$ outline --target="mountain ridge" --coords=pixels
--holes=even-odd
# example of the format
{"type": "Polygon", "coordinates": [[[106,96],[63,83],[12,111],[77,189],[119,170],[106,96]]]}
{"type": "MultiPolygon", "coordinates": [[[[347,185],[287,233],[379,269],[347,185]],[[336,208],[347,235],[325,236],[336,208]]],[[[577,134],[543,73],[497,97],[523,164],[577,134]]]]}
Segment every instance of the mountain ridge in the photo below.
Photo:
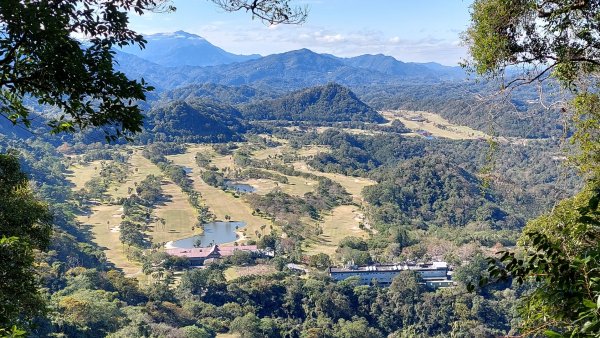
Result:
{"type": "MultiPolygon", "coordinates": [[[[221,85],[236,86],[248,85],[264,89],[277,89],[286,91],[335,82],[346,86],[381,85],[394,85],[412,82],[427,83],[460,80],[464,78],[464,71],[459,67],[449,67],[434,63],[413,63],[400,61],[392,57],[381,54],[372,55],[368,54],[347,58],[338,57],[333,55],[317,53],[305,48],[260,57],[255,55],[250,58],[224,61],[218,64],[208,63],[198,67],[203,62],[185,61],[191,58],[203,58],[203,53],[199,48],[195,54],[187,51],[196,44],[210,44],[203,37],[179,31],[174,33],[154,35],[148,37],[149,41],[148,46],[152,45],[153,39],[179,40],[178,47],[168,52],[168,58],[182,58],[170,63],[165,61],[158,56],[151,58],[160,62],[147,59],[140,55],[128,56],[128,49],[117,52],[121,70],[135,78],[143,77],[160,90],[171,89],[196,83],[213,83],[221,85]],[[191,46],[183,48],[181,43],[186,43],[191,46]]],[[[221,54],[227,52],[211,44],[221,54]]]]}
{"type": "Polygon", "coordinates": [[[257,54],[249,55],[241,55],[228,52],[221,48],[212,44],[207,40],[200,36],[182,31],[177,31],[172,33],[158,33],[145,36],[147,42],[145,48],[141,49],[135,46],[128,46],[123,48],[122,51],[135,55],[162,66],[208,66],[232,63],[245,61],[261,57],[257,54]]]}

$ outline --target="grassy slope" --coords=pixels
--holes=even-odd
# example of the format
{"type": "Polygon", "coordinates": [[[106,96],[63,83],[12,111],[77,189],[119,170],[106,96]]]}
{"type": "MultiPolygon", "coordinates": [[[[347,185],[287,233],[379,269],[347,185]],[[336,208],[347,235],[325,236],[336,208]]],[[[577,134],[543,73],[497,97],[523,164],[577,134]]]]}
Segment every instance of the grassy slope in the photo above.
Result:
{"type": "MultiPolygon", "coordinates": [[[[240,198],[236,198],[232,194],[205,184],[198,176],[201,169],[196,166],[194,155],[198,152],[208,153],[213,159],[212,163],[221,168],[235,168],[231,156],[216,156],[210,145],[190,145],[185,154],[175,155],[167,157],[176,164],[191,168],[192,172],[190,176],[193,180],[195,189],[200,192],[212,212],[222,221],[227,214],[235,221],[245,221],[248,225],[244,230],[246,238],[255,239],[255,231],[260,230],[261,225],[266,224],[268,229],[272,222],[258,216],[253,216],[251,208],[240,198]]],[[[166,220],[166,226],[154,225],[151,233],[154,243],[163,242],[183,238],[199,233],[201,229],[191,230],[195,222],[196,213],[187,201],[187,197],[174,183],[167,179],[163,179],[163,192],[168,200],[155,208],[154,214],[166,220]]],[[[81,216],[80,221],[91,225],[97,243],[107,249],[106,254],[110,261],[130,275],[139,274],[140,267],[134,262],[128,261],[118,238],[119,233],[109,230],[120,222],[120,206],[101,205],[93,207],[91,217],[81,216]]],[[[320,225],[323,229],[323,234],[308,243],[307,252],[313,254],[320,252],[332,254],[340,240],[344,237],[351,235],[364,237],[368,234],[358,228],[359,219],[363,216],[357,206],[341,206],[334,209],[329,215],[325,215],[320,225]]],[[[112,197],[122,197],[127,195],[128,188],[135,188],[134,182],[139,182],[149,174],[160,175],[160,169],[143,157],[140,149],[136,149],[130,160],[131,175],[125,183],[110,188],[108,192],[112,197]]],[[[317,182],[299,177],[289,176],[290,184],[277,184],[270,180],[250,180],[246,182],[256,187],[259,194],[267,193],[277,186],[287,193],[300,196],[313,190],[317,182]]],[[[357,203],[362,202],[361,192],[364,187],[375,183],[367,179],[351,177],[338,174],[324,173],[312,170],[303,162],[297,162],[293,165],[299,170],[330,178],[345,187],[357,203]]],[[[77,187],[82,187],[84,183],[99,171],[93,168],[98,165],[74,166],[71,179],[77,187]]],[[[254,158],[264,159],[291,150],[286,146],[271,148],[255,152],[254,158]]],[[[307,147],[296,151],[300,156],[310,156],[328,149],[323,147],[307,147]]]]}
{"type": "Polygon", "coordinates": [[[323,229],[323,233],[316,239],[308,240],[305,249],[307,254],[312,255],[319,253],[325,253],[329,255],[333,255],[339,243],[344,237],[353,236],[366,238],[369,235],[359,227],[362,215],[358,207],[349,205],[344,205],[334,208],[330,214],[324,216],[320,225],[323,229]]]}
{"type": "Polygon", "coordinates": [[[457,140],[464,139],[468,139],[489,138],[489,135],[481,131],[473,129],[469,127],[452,124],[447,120],[436,114],[428,112],[414,111],[399,110],[397,111],[385,111],[381,113],[387,120],[399,120],[408,128],[414,131],[424,130],[430,133],[434,136],[457,140]],[[410,119],[417,117],[424,118],[424,121],[413,121],[410,119]]]}
{"type": "MultiPolygon", "coordinates": [[[[120,205],[98,204],[91,209],[92,213],[88,216],[83,214],[77,219],[84,224],[90,225],[96,243],[105,249],[108,260],[120,268],[128,275],[140,275],[141,267],[137,262],[129,261],[126,256],[126,250],[119,241],[119,232],[113,229],[120,223],[122,210],[120,205]]],[[[193,235],[191,228],[195,220],[195,211],[189,204],[181,189],[171,181],[164,179],[162,183],[163,193],[171,198],[155,210],[155,214],[166,219],[166,226],[157,228],[152,234],[154,242],[162,242],[187,237],[193,235]]],[[[128,188],[135,188],[134,182],[141,182],[148,174],[160,175],[160,169],[142,156],[139,150],[132,155],[129,163],[131,170],[128,180],[121,184],[111,186],[106,193],[111,197],[127,197],[128,188]]],[[[92,164],[87,166],[75,166],[70,169],[74,172],[69,179],[73,182],[88,180],[98,173],[92,164]]]]}
{"type": "Polygon", "coordinates": [[[364,187],[376,184],[376,182],[366,178],[358,177],[353,177],[340,174],[332,173],[327,173],[316,171],[310,168],[306,163],[302,162],[295,162],[294,166],[296,170],[314,174],[317,175],[326,177],[332,180],[337,182],[341,185],[353,196],[353,200],[357,203],[360,203],[362,200],[361,194],[364,187]]]}
{"type": "MultiPolygon", "coordinates": [[[[255,231],[260,229],[261,225],[265,224],[268,226],[272,224],[271,221],[260,217],[252,215],[252,209],[240,198],[236,198],[230,193],[208,185],[199,177],[200,169],[196,164],[194,157],[198,147],[193,145],[184,154],[169,156],[168,158],[176,164],[185,166],[192,169],[190,177],[192,178],[195,190],[201,193],[203,199],[211,210],[219,220],[224,220],[226,215],[230,216],[232,221],[244,221],[247,225],[243,230],[247,238],[255,239],[255,231]]],[[[227,157],[221,157],[221,163],[226,162],[222,159],[227,157]]]]}
{"type": "MultiPolygon", "coordinates": [[[[307,242],[306,253],[312,255],[321,252],[332,255],[340,242],[344,237],[349,236],[367,237],[368,233],[358,227],[360,220],[365,217],[357,206],[339,206],[333,210],[330,214],[324,216],[323,221],[319,224],[323,229],[323,234],[318,237],[307,242]]],[[[358,204],[362,203],[362,198],[361,194],[364,187],[377,183],[365,178],[355,177],[351,177],[339,174],[329,173],[325,173],[313,170],[307,166],[305,162],[300,161],[293,164],[296,170],[314,174],[320,176],[326,177],[341,184],[353,197],[354,202],[358,204]]],[[[292,177],[288,176],[288,178],[293,185],[278,185],[282,190],[291,194],[300,196],[309,191],[311,191],[316,182],[299,177],[292,177]],[[294,191],[289,191],[289,187],[293,187],[294,191]]],[[[266,159],[286,152],[295,152],[285,146],[275,147],[255,152],[254,157],[258,159],[266,159]]],[[[330,150],[326,147],[320,146],[311,146],[295,151],[299,156],[313,156],[320,152],[326,152],[330,150]]],[[[257,187],[257,194],[268,192],[263,181],[269,180],[249,180],[246,182],[257,187]]]]}
{"type": "Polygon", "coordinates": [[[74,190],[79,190],[84,188],[85,183],[89,181],[93,177],[97,175],[100,171],[101,166],[99,164],[103,161],[97,160],[84,165],[76,164],[70,168],[71,174],[67,175],[69,181],[75,185],[74,190]]]}

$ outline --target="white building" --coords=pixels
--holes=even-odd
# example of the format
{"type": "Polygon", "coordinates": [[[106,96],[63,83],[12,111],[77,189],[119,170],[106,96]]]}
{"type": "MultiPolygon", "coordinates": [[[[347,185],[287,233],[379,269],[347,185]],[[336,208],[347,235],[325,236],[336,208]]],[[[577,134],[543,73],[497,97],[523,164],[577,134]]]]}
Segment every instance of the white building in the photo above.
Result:
{"type": "Polygon", "coordinates": [[[329,274],[334,280],[339,281],[356,276],[360,278],[361,284],[369,285],[376,280],[378,284],[388,286],[396,276],[402,271],[414,271],[418,274],[425,285],[430,288],[451,287],[454,283],[451,278],[452,271],[449,268],[446,262],[434,262],[430,263],[404,264],[390,264],[366,266],[353,266],[342,268],[329,268],[329,274]]]}

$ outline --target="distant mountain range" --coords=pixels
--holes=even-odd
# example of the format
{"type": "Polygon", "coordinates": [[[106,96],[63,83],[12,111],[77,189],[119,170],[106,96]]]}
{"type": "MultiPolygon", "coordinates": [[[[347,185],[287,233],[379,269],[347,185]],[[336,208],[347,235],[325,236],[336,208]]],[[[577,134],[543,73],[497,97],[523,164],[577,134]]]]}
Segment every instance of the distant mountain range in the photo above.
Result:
{"type": "Polygon", "coordinates": [[[178,31],[173,33],[162,33],[144,36],[147,41],[146,48],[142,49],[136,46],[129,46],[123,49],[124,52],[135,55],[159,65],[170,67],[177,66],[211,66],[246,61],[262,57],[259,55],[239,55],[228,52],[212,44],[202,37],[182,31],[178,31]]]}
{"type": "Polygon", "coordinates": [[[247,85],[269,91],[278,90],[282,92],[335,82],[348,86],[381,85],[392,85],[419,82],[433,82],[462,80],[465,76],[461,67],[449,67],[434,63],[405,63],[385,55],[365,55],[349,58],[342,58],[327,54],[319,54],[307,49],[296,50],[262,57],[258,55],[238,55],[227,52],[196,35],[179,31],[174,33],[166,33],[147,36],[148,43],[145,50],[131,47],[117,52],[116,58],[122,71],[134,78],[142,77],[160,90],[171,89],[192,84],[209,83],[232,86],[242,86],[247,85]]]}

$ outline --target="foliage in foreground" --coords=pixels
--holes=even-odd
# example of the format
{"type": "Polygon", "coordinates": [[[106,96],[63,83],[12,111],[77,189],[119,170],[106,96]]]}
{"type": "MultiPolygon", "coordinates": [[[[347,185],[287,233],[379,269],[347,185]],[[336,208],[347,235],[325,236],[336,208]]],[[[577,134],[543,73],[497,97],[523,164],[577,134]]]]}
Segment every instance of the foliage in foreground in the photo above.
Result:
{"type": "Polygon", "coordinates": [[[546,334],[551,337],[570,336],[574,337],[597,336],[600,332],[599,274],[600,258],[598,231],[598,215],[600,164],[599,149],[600,111],[597,76],[600,63],[599,39],[596,33],[600,28],[600,4],[596,1],[478,0],[473,3],[472,23],[465,36],[474,62],[470,65],[477,73],[495,76],[502,74],[507,67],[521,66],[524,72],[509,80],[507,87],[546,80],[553,75],[572,95],[571,105],[562,109],[573,111],[574,141],[580,147],[576,162],[588,180],[587,188],[578,195],[561,203],[548,215],[543,216],[527,225],[520,244],[524,254],[506,251],[500,259],[504,266],[491,266],[490,271],[493,277],[514,278],[518,283],[531,282],[537,288],[525,299],[522,308],[524,335],[546,334]]]}

